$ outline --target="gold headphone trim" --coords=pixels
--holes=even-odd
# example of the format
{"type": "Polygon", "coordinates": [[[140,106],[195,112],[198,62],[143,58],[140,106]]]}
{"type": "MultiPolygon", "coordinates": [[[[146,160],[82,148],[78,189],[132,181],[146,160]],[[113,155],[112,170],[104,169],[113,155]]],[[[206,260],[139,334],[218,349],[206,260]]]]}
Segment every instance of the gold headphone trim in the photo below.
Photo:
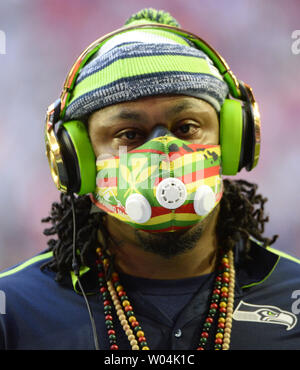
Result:
{"type": "Polygon", "coordinates": [[[248,95],[250,100],[250,103],[252,107],[253,116],[254,120],[254,138],[255,142],[253,163],[251,169],[255,167],[257,165],[260,153],[261,139],[261,118],[259,110],[258,105],[254,96],[252,88],[247,84],[245,82],[244,85],[247,90],[248,95]]]}
{"type": "Polygon", "coordinates": [[[61,182],[59,172],[59,167],[63,165],[63,161],[60,147],[53,129],[53,125],[51,121],[52,116],[54,112],[54,104],[51,104],[47,111],[47,115],[45,129],[45,134],[46,154],[48,161],[52,178],[58,190],[65,192],[67,191],[67,187],[61,182]]]}

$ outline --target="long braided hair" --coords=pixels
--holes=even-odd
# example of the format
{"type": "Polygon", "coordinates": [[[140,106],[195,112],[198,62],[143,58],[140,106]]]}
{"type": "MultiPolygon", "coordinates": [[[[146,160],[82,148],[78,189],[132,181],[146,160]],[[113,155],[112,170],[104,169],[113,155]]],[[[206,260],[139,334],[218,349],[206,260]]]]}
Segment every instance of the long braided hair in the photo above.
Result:
{"type": "MultiPolygon", "coordinates": [[[[232,249],[238,241],[242,238],[244,245],[244,253],[246,257],[251,247],[250,236],[262,243],[265,247],[274,243],[278,236],[276,235],[271,238],[264,237],[265,223],[270,220],[265,214],[264,206],[268,199],[257,193],[257,185],[243,180],[236,180],[224,179],[224,193],[220,203],[220,210],[216,230],[218,242],[226,252],[232,249]]],[[[57,236],[48,241],[49,250],[53,251],[53,258],[44,264],[41,269],[49,268],[56,273],[56,279],[59,283],[68,275],[72,269],[73,243],[73,222],[71,202],[70,197],[65,194],[61,194],[60,203],[56,202],[52,204],[51,212],[49,217],[42,219],[42,222],[50,222],[52,226],[44,230],[44,234],[48,236],[57,236]]],[[[92,203],[89,196],[78,196],[75,200],[77,238],[76,242],[77,250],[80,254],[80,264],[90,267],[91,270],[96,271],[95,258],[96,260],[96,249],[99,244],[98,235],[98,229],[104,235],[104,245],[108,239],[108,235],[104,226],[103,219],[104,214],[99,212],[93,213],[91,212],[92,203]]],[[[106,244],[101,248],[107,248],[106,244]]]]}

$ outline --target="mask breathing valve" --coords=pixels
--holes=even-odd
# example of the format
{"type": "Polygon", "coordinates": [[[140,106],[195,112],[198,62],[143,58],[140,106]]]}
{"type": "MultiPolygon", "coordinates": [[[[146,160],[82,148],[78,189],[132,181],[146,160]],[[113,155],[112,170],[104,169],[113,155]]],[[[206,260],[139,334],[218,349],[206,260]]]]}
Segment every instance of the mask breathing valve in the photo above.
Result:
{"type": "Polygon", "coordinates": [[[152,212],[151,207],[148,201],[143,195],[136,193],[134,193],[129,196],[126,201],[125,208],[127,215],[134,221],[138,223],[142,224],[146,222],[151,218],[151,214],[152,212]]]}
{"type": "Polygon", "coordinates": [[[156,198],[163,207],[167,209],[176,209],[183,205],[186,200],[187,196],[187,192],[185,184],[180,180],[176,178],[167,178],[162,180],[157,187],[156,192],[156,198]]]}
{"type": "Polygon", "coordinates": [[[207,185],[201,185],[197,190],[194,197],[194,207],[195,211],[198,215],[203,216],[207,214],[214,208],[216,200],[216,197],[212,189],[207,185]]]}

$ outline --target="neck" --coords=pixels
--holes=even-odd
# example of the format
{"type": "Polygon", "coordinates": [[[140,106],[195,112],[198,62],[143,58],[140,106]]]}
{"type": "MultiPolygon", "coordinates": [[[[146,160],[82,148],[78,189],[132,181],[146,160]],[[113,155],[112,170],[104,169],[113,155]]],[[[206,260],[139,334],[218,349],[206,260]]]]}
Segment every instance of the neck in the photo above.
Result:
{"type": "Polygon", "coordinates": [[[218,214],[218,209],[203,221],[203,231],[201,236],[195,244],[194,248],[173,257],[166,258],[157,254],[145,251],[136,239],[135,235],[131,227],[122,223],[113,217],[107,217],[106,223],[106,227],[111,236],[112,242],[109,243],[110,253],[114,255],[114,263],[117,271],[138,277],[156,279],[181,279],[203,275],[214,271],[217,254],[219,247],[217,244],[216,231],[216,225],[218,214]]]}

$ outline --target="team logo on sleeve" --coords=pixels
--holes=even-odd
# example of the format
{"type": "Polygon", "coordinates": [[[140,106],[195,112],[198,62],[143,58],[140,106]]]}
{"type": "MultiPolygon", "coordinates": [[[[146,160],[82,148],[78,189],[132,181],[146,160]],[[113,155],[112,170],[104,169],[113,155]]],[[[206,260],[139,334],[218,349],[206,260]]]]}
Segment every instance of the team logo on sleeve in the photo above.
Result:
{"type": "Polygon", "coordinates": [[[290,330],[296,325],[297,321],[297,317],[293,313],[286,311],[274,306],[264,305],[256,305],[247,303],[241,300],[239,304],[233,314],[233,319],[239,321],[257,322],[271,324],[277,324],[286,326],[286,330],[290,330]]]}

